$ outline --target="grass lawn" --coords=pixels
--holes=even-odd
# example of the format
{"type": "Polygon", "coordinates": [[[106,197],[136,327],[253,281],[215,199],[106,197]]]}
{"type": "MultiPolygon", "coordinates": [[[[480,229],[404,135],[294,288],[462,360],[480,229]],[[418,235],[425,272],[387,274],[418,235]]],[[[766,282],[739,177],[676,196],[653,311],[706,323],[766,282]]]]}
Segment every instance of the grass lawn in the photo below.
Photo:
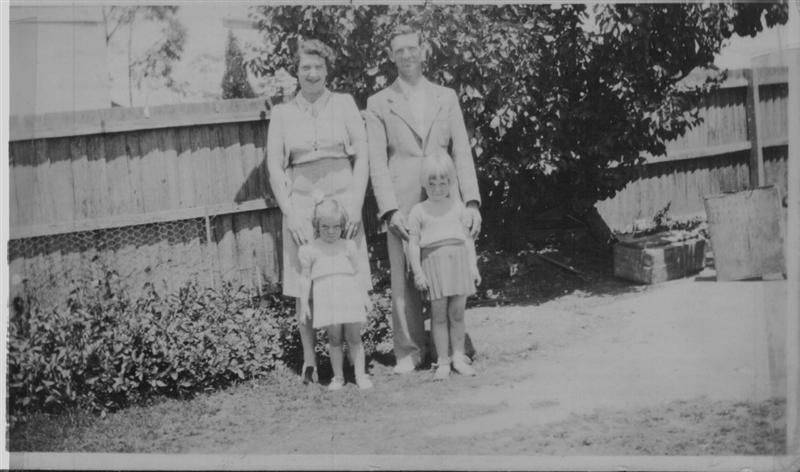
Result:
{"type": "Polygon", "coordinates": [[[521,389],[518,393],[491,401],[466,402],[462,399],[494,387],[511,388],[536,379],[542,364],[556,362],[566,349],[589,348],[602,332],[616,329],[625,320],[593,315],[592,306],[621,298],[640,295],[642,288],[612,279],[607,262],[558,252],[554,255],[582,270],[582,278],[525,254],[509,257],[492,256],[484,271],[485,290],[467,313],[467,326],[479,352],[474,364],[480,375],[471,378],[454,375],[446,382],[433,382],[431,370],[419,370],[403,377],[391,374],[391,356],[379,356],[369,360],[375,389],[362,392],[350,383],[340,392],[329,392],[321,385],[302,386],[295,372],[282,368],[262,379],[247,381],[222,391],[209,392],[188,400],[164,399],[112,413],[103,418],[74,410],[56,416],[38,415],[9,431],[9,451],[278,454],[423,454],[538,455],[722,455],[783,454],[785,431],[785,402],[781,400],[715,400],[703,397],[658,401],[645,407],[623,408],[601,407],[554,417],[552,421],[536,421],[537,410],[545,415],[551,405],[521,389]],[[481,419],[509,410],[509,398],[529,403],[533,419],[497,428],[482,427],[481,419]],[[454,426],[445,432],[442,425],[454,426]]]}

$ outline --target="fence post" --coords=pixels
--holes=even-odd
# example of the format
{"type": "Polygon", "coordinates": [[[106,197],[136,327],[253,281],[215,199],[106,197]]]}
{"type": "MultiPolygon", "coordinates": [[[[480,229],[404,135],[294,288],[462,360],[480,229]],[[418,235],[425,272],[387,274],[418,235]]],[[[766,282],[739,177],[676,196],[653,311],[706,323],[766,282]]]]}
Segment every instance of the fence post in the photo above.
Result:
{"type": "Polygon", "coordinates": [[[786,56],[789,62],[788,95],[788,136],[789,140],[788,153],[788,221],[786,249],[787,265],[787,329],[786,344],[787,362],[787,443],[786,454],[791,455],[800,454],[800,242],[800,184],[800,116],[798,112],[800,106],[800,46],[789,50],[786,56]]]}
{"type": "Polygon", "coordinates": [[[216,278],[216,271],[217,267],[213,264],[211,255],[211,247],[213,239],[208,205],[204,206],[204,218],[206,237],[205,258],[211,287],[215,289],[218,288],[216,278]]]}
{"type": "Polygon", "coordinates": [[[742,71],[747,81],[746,118],[749,138],[751,145],[749,168],[749,183],[750,188],[756,188],[764,185],[765,181],[763,155],[759,133],[759,125],[762,121],[761,116],[759,90],[758,69],[754,67],[742,71]]]}

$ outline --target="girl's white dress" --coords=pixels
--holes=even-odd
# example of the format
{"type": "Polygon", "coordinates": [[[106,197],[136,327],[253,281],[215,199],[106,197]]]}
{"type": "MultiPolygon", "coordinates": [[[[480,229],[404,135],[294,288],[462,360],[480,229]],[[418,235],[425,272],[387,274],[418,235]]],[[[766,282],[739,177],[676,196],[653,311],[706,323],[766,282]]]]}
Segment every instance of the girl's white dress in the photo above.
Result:
{"type": "Polygon", "coordinates": [[[358,250],[355,243],[348,239],[341,239],[329,244],[319,239],[315,239],[312,243],[299,247],[298,254],[303,273],[309,274],[312,281],[312,315],[314,328],[319,328],[335,324],[365,322],[368,303],[367,295],[357,277],[355,268],[358,267],[358,250]]]}

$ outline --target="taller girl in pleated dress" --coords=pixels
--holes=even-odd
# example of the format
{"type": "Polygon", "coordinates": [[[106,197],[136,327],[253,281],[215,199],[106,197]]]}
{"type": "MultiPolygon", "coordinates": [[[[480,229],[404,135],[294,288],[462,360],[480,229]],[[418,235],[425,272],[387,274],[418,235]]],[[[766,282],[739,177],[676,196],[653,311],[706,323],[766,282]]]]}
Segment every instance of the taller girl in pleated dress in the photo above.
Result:
{"type": "Polygon", "coordinates": [[[482,281],[478,270],[474,243],[467,228],[468,216],[465,205],[456,196],[455,181],[455,169],[452,159],[444,154],[424,158],[422,166],[422,185],[428,198],[412,207],[408,219],[409,235],[408,256],[416,287],[422,291],[427,291],[431,310],[431,331],[438,359],[435,379],[440,380],[448,378],[452,369],[463,375],[476,375],[475,371],[465,354],[465,326],[464,317],[466,297],[476,292],[474,287],[482,281]]]}
{"type": "Polygon", "coordinates": [[[334,375],[328,389],[339,390],[344,386],[343,363],[344,359],[343,344],[347,342],[349,356],[355,371],[355,379],[359,389],[368,389],[373,386],[365,370],[365,356],[360,333],[370,305],[368,295],[359,279],[359,258],[356,243],[351,239],[342,238],[348,222],[347,214],[343,206],[336,199],[322,198],[321,192],[314,197],[318,202],[314,207],[312,222],[316,238],[312,242],[300,247],[298,253],[301,267],[300,286],[300,317],[305,320],[313,319],[313,328],[326,328],[328,336],[330,357],[334,375]]]}

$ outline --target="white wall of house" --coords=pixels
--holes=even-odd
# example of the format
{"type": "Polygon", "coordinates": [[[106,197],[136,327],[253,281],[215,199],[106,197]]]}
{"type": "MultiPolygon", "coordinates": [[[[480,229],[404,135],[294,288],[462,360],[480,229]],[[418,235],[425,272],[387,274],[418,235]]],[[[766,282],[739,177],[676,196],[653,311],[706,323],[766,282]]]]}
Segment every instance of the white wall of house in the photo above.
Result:
{"type": "Polygon", "coordinates": [[[9,94],[9,111],[11,115],[36,114],[51,112],[106,108],[110,106],[110,97],[106,47],[100,6],[30,6],[19,4],[9,7],[9,94]]]}

